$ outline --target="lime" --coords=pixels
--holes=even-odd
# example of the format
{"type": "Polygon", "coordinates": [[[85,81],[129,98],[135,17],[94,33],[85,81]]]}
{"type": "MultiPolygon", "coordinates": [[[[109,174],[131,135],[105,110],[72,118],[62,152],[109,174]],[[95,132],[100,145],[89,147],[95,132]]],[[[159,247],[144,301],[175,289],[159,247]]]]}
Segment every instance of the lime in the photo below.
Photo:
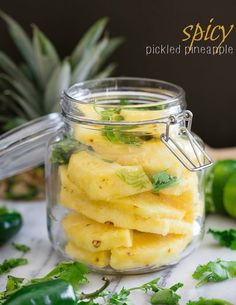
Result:
{"type": "Polygon", "coordinates": [[[224,205],[225,209],[229,215],[236,218],[236,173],[233,173],[228,179],[225,185],[224,190],[224,205]]]}
{"type": "Polygon", "coordinates": [[[227,181],[230,176],[234,173],[236,173],[236,160],[221,160],[216,162],[213,168],[213,174],[214,176],[212,186],[212,196],[215,207],[216,212],[223,213],[225,213],[224,200],[224,188],[227,181]]]}
{"type": "Polygon", "coordinates": [[[213,168],[209,168],[208,170],[207,168],[206,174],[204,188],[205,186],[205,207],[206,213],[212,213],[216,212],[215,206],[213,201],[212,190],[213,183],[214,177],[214,173],[212,169],[213,168]]]}

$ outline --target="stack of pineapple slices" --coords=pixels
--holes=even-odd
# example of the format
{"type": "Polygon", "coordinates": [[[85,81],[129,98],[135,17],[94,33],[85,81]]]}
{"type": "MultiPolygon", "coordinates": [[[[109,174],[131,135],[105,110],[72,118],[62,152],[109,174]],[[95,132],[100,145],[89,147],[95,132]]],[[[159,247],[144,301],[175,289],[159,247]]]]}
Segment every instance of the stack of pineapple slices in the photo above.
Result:
{"type": "MultiPolygon", "coordinates": [[[[60,197],[61,204],[71,210],[63,220],[63,226],[68,242],[66,246],[66,251],[69,256],[96,268],[101,268],[109,266],[116,270],[121,271],[150,267],[158,267],[175,261],[181,253],[191,241],[193,233],[193,223],[196,216],[202,214],[202,205],[199,200],[197,175],[187,171],[166,147],[158,139],[161,133],[165,131],[165,125],[147,125],[142,127],[142,131],[155,134],[155,138],[148,141],[143,141],[141,145],[133,145],[110,142],[104,135],[100,127],[83,126],[76,124],[74,131],[74,135],[77,140],[93,148],[93,152],[89,151],[81,151],[72,155],[68,165],[60,167],[61,188],[60,197]],[[167,170],[170,175],[178,176],[178,184],[160,190],[158,193],[153,193],[153,187],[150,177],[157,173],[167,170]]],[[[138,121],[157,118],[161,115],[159,111],[146,111],[122,109],[120,113],[125,121],[138,121]]],[[[80,110],[87,117],[97,120],[101,119],[100,112],[95,110],[94,105],[80,104],[80,110]]],[[[180,144],[184,150],[188,150],[186,143],[182,143],[180,138],[180,144]]],[[[177,127],[172,127],[172,133],[178,133],[177,127]]]]}
{"type": "Polygon", "coordinates": [[[95,267],[104,267],[109,265],[116,270],[127,270],[152,266],[157,267],[175,260],[191,240],[197,195],[197,178],[195,174],[185,173],[178,185],[166,189],[157,194],[152,192],[152,183],[141,165],[123,165],[105,160],[101,156],[92,152],[82,151],[71,156],[68,166],[60,166],[61,187],[60,200],[62,205],[72,210],[63,220],[63,225],[68,241],[66,251],[69,256],[95,267]],[[142,183],[131,183],[123,177],[139,177],[142,183]],[[178,194],[180,188],[181,195],[178,194]]]}

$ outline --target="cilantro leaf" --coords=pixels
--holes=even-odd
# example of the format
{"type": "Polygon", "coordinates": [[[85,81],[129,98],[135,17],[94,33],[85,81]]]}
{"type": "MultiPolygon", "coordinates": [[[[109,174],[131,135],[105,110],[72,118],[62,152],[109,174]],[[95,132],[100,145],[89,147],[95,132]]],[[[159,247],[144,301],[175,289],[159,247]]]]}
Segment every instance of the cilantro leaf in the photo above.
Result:
{"type": "Polygon", "coordinates": [[[124,119],[124,117],[120,114],[121,110],[121,108],[119,107],[115,108],[111,108],[106,110],[104,110],[100,112],[102,122],[103,121],[123,121],[124,119]]]}
{"type": "Polygon", "coordinates": [[[179,304],[179,301],[181,297],[172,290],[170,289],[162,289],[164,290],[160,290],[154,294],[151,298],[151,304],[158,304],[175,305],[179,304]]]}
{"type": "Polygon", "coordinates": [[[19,278],[9,275],[8,278],[6,286],[6,290],[2,292],[0,292],[0,304],[3,304],[7,299],[7,298],[21,288],[23,285],[24,278],[19,278]]]}
{"type": "Polygon", "coordinates": [[[197,287],[201,286],[208,282],[218,282],[226,280],[232,278],[236,277],[236,261],[223,261],[220,259],[215,260],[217,261],[211,261],[204,265],[199,265],[196,269],[192,276],[194,279],[199,280],[199,281],[196,286],[197,287]]]}
{"type": "Polygon", "coordinates": [[[102,133],[111,143],[120,144],[127,144],[136,145],[136,146],[141,144],[141,140],[140,137],[136,136],[136,135],[129,132],[127,126],[105,126],[103,129],[102,133]]]}
{"type": "Polygon", "coordinates": [[[70,137],[68,137],[66,138],[55,143],[54,143],[52,147],[51,160],[52,163],[65,164],[67,164],[69,161],[71,154],[77,151],[79,151],[88,147],[82,144],[78,141],[70,137]]]}
{"type": "Polygon", "coordinates": [[[177,182],[177,177],[169,174],[165,171],[161,171],[163,172],[159,172],[152,176],[153,184],[153,191],[156,192],[160,191],[162,189],[169,187],[173,185],[177,182]]]}
{"type": "Polygon", "coordinates": [[[0,264],[0,275],[4,273],[6,273],[19,266],[26,265],[28,262],[28,260],[24,258],[15,258],[13,259],[8,259],[4,260],[2,264],[0,264]]]}
{"type": "Polygon", "coordinates": [[[209,228],[208,232],[210,235],[211,233],[214,238],[214,239],[218,241],[221,246],[224,246],[229,248],[232,250],[236,250],[236,230],[234,229],[227,230],[221,231],[210,229],[209,228]]]}
{"type": "Polygon", "coordinates": [[[24,280],[24,278],[18,278],[10,275],[9,274],[7,283],[6,287],[8,291],[12,291],[21,287],[24,280]]]}
{"type": "Polygon", "coordinates": [[[126,289],[123,287],[119,293],[116,293],[112,295],[108,302],[108,305],[132,305],[132,303],[128,298],[128,297],[130,294],[130,290],[126,289]]]}
{"type": "Polygon", "coordinates": [[[148,291],[152,291],[156,292],[158,289],[157,283],[159,282],[159,278],[157,278],[153,280],[140,286],[131,288],[130,289],[126,289],[123,287],[119,293],[116,293],[111,296],[109,300],[108,305],[132,305],[132,303],[128,298],[131,292],[135,290],[143,290],[147,293],[148,291]]]}
{"type": "Polygon", "coordinates": [[[175,285],[169,288],[165,288],[158,286],[159,278],[157,278],[153,280],[140,286],[131,288],[129,289],[122,288],[122,290],[118,293],[113,294],[109,300],[109,301],[108,305],[130,305],[132,304],[130,300],[128,298],[131,292],[135,290],[143,290],[146,294],[150,291],[154,293],[151,298],[151,304],[156,305],[160,304],[165,305],[178,305],[179,303],[180,298],[181,298],[176,292],[179,288],[183,287],[183,283],[178,283],[175,285]]]}
{"type": "Polygon", "coordinates": [[[220,299],[210,299],[200,298],[199,300],[193,301],[188,301],[187,305],[233,305],[233,304],[227,301],[220,299]]]}
{"type": "Polygon", "coordinates": [[[31,249],[30,247],[24,244],[14,243],[13,241],[12,245],[15,249],[21,252],[26,253],[30,251],[31,249]]]}
{"type": "Polygon", "coordinates": [[[183,287],[183,285],[182,283],[178,283],[169,288],[163,288],[159,287],[159,289],[151,298],[151,304],[156,305],[160,304],[171,305],[178,305],[181,298],[176,292],[178,289],[183,287]]]}
{"type": "Polygon", "coordinates": [[[149,182],[149,180],[143,171],[144,170],[138,170],[135,172],[131,172],[127,170],[123,169],[117,171],[117,176],[127,184],[133,187],[138,190],[141,190],[145,188],[149,182]]]}
{"type": "MultiPolygon", "coordinates": [[[[128,131],[136,126],[104,126],[102,130],[102,135],[108,139],[111,143],[120,144],[124,144],[139,145],[141,141],[141,139],[137,136],[134,134],[132,134],[128,131]]],[[[126,102],[121,102],[119,103],[121,104],[116,107],[100,111],[97,110],[97,106],[94,102],[94,110],[101,116],[101,120],[107,122],[119,122],[124,121],[124,117],[121,115],[121,111],[124,105],[126,105],[126,102]]]]}
{"type": "Polygon", "coordinates": [[[48,281],[48,280],[61,279],[66,281],[71,284],[75,291],[78,287],[78,284],[83,283],[87,283],[88,281],[86,277],[85,276],[89,271],[84,265],[78,262],[74,262],[70,261],[68,262],[62,261],[51,271],[44,277],[39,279],[35,279],[31,281],[35,282],[48,281]]]}
{"type": "Polygon", "coordinates": [[[140,286],[128,289],[131,291],[136,290],[143,290],[147,293],[149,291],[156,292],[161,288],[158,285],[158,283],[160,279],[161,278],[156,278],[152,280],[151,281],[144,284],[140,286]]]}

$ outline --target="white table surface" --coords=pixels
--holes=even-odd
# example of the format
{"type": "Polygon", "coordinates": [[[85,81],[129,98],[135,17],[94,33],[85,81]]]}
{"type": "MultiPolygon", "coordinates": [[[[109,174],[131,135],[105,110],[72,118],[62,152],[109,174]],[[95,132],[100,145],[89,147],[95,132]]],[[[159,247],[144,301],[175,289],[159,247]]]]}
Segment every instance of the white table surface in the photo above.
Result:
{"type": "MultiPolygon", "coordinates": [[[[210,260],[214,260],[218,258],[226,260],[236,260],[236,252],[226,248],[218,246],[211,236],[206,235],[199,249],[183,260],[177,265],[163,271],[144,275],[132,276],[121,276],[115,277],[110,287],[110,291],[119,291],[123,286],[128,288],[133,286],[140,285],[157,277],[161,277],[161,284],[167,287],[178,282],[183,282],[185,287],[178,291],[182,298],[180,304],[186,304],[187,301],[197,299],[201,296],[208,298],[223,298],[236,305],[236,280],[228,280],[224,282],[208,284],[200,288],[195,288],[196,281],[192,279],[191,275],[198,264],[206,263],[210,260]]],[[[14,242],[27,244],[31,247],[31,251],[24,256],[30,261],[28,265],[15,268],[11,273],[11,275],[28,278],[43,276],[57,264],[61,259],[53,250],[48,239],[46,224],[46,208],[43,202],[37,203],[18,203],[14,204],[14,208],[20,211],[24,218],[24,225],[22,229],[13,240],[14,242]]],[[[232,228],[236,229],[236,221],[229,218],[214,215],[207,218],[206,225],[206,231],[208,228],[227,229],[232,228]]],[[[13,249],[10,243],[0,248],[0,264],[5,258],[20,257],[21,253],[13,249]]],[[[89,274],[90,283],[83,288],[84,291],[92,291],[101,286],[101,275],[95,274],[89,274]]],[[[148,304],[147,299],[142,293],[135,292],[131,297],[135,305],[141,305],[148,304]]],[[[7,275],[0,276],[0,290],[4,290],[5,286],[7,275]]],[[[0,206],[5,202],[0,202],[0,206]]],[[[7,203],[10,207],[11,204],[7,203]]]]}

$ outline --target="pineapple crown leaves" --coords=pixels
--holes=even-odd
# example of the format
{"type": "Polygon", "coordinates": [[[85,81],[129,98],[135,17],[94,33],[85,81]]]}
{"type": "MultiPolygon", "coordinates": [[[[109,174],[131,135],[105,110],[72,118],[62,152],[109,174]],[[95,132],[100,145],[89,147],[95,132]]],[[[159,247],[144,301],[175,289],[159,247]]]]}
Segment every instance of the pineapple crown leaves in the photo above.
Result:
{"type": "Polygon", "coordinates": [[[0,17],[6,22],[9,33],[24,61],[23,63],[17,64],[3,52],[0,50],[0,69],[4,72],[0,74],[0,103],[6,104],[16,115],[25,120],[29,120],[45,114],[59,110],[59,102],[61,93],[72,84],[77,82],[95,78],[101,78],[108,77],[114,70],[116,66],[114,63],[106,65],[106,61],[112,54],[123,42],[123,38],[118,37],[114,38],[110,38],[103,33],[108,22],[108,18],[102,18],[95,22],[84,35],[73,50],[72,54],[65,59],[61,60],[55,47],[45,34],[35,25],[32,26],[32,40],[20,25],[12,18],[4,12],[0,10],[0,17]]]}

